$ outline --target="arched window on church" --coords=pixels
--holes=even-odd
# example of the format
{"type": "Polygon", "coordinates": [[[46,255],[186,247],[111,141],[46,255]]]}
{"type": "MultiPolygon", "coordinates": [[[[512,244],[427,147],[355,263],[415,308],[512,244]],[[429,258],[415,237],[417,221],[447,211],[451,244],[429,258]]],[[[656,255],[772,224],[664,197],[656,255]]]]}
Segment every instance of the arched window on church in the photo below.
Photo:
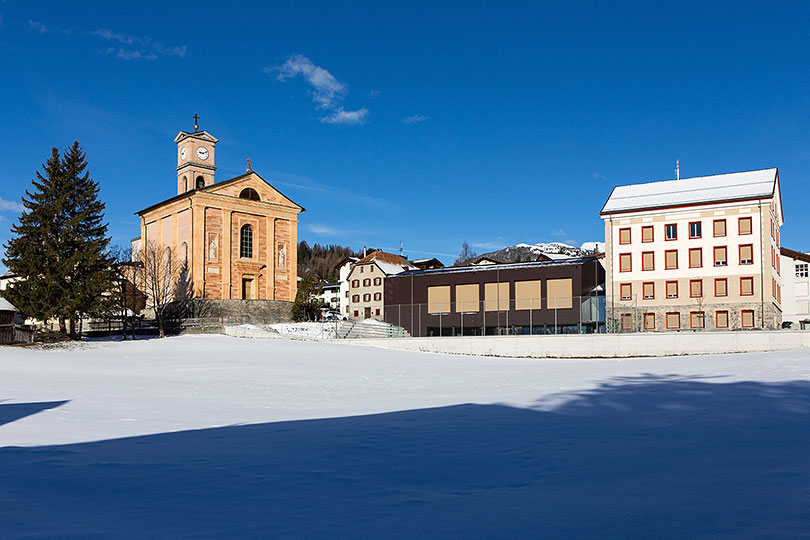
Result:
{"type": "Polygon", "coordinates": [[[240,258],[253,258],[253,232],[250,225],[242,225],[240,233],[240,258]]]}
{"type": "Polygon", "coordinates": [[[258,193],[255,189],[251,188],[245,188],[240,192],[239,198],[257,201],[261,201],[258,193]]]}
{"type": "Polygon", "coordinates": [[[203,177],[199,175],[196,179],[196,189],[201,189],[205,187],[205,181],[203,177]]]}
{"type": "Polygon", "coordinates": [[[185,176],[183,176],[183,184],[184,186],[183,191],[185,192],[189,190],[188,182],[188,178],[185,176]]]}
{"type": "Polygon", "coordinates": [[[181,265],[187,265],[188,263],[188,245],[185,241],[181,245],[180,251],[181,261],[181,265]]]}

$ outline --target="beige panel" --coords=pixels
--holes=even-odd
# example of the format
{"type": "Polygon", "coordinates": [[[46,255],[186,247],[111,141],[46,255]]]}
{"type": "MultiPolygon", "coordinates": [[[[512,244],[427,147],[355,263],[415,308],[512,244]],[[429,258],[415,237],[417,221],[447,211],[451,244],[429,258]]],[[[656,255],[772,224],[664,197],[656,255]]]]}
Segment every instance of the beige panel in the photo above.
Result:
{"type": "Polygon", "coordinates": [[[726,226],[726,220],[715,220],[713,227],[713,233],[715,237],[723,237],[727,235],[726,226]]]}
{"type": "Polygon", "coordinates": [[[677,250],[669,250],[671,251],[666,251],[665,256],[665,269],[674,269],[678,267],[677,260],[677,250]]]}
{"type": "Polygon", "coordinates": [[[428,313],[432,314],[445,313],[450,313],[450,285],[446,286],[438,286],[428,287],[428,313]]]}
{"type": "Polygon", "coordinates": [[[703,291],[702,280],[698,279],[699,280],[690,280],[690,297],[694,298],[703,296],[703,291]]]}
{"type": "Polygon", "coordinates": [[[462,312],[467,313],[480,311],[479,292],[479,284],[465,284],[463,285],[456,285],[456,312],[462,312]]]}
{"type": "Polygon", "coordinates": [[[157,236],[158,232],[158,221],[153,221],[146,224],[146,232],[145,237],[142,242],[141,248],[144,249],[148,246],[149,242],[158,242],[159,240],[157,236]]]}
{"type": "Polygon", "coordinates": [[[173,247],[174,233],[174,220],[172,215],[164,217],[161,221],[161,226],[162,230],[161,237],[161,242],[162,246],[171,248],[173,247]]]}
{"type": "Polygon", "coordinates": [[[753,295],[753,278],[741,278],[740,283],[740,295],[753,295]]]}
{"type": "Polygon", "coordinates": [[[551,308],[565,309],[573,307],[572,291],[573,289],[572,278],[562,278],[560,279],[551,279],[547,280],[547,285],[548,307],[551,308]]]}
{"type": "Polygon", "coordinates": [[[642,242],[654,242],[654,230],[653,226],[642,226],[642,242]]]}
{"type": "Polygon", "coordinates": [[[693,248],[689,250],[689,266],[693,268],[702,266],[702,250],[699,248],[693,248]]]}
{"type": "Polygon", "coordinates": [[[642,270],[654,270],[654,252],[644,252],[642,255],[642,270]]]}
{"type": "Polygon", "coordinates": [[[620,254],[619,261],[620,271],[631,271],[631,254],[620,254]]]}
{"type": "Polygon", "coordinates": [[[752,217],[744,217],[739,219],[739,234],[752,234],[752,217]]]}
{"type": "Polygon", "coordinates": [[[715,279],[715,296],[728,296],[727,283],[727,279],[721,278],[715,279]]]}
{"type": "Polygon", "coordinates": [[[177,221],[178,243],[180,244],[184,243],[191,244],[191,211],[187,209],[177,213],[177,221]]]}
{"type": "Polygon", "coordinates": [[[509,290],[509,283],[487,283],[484,285],[485,289],[485,311],[508,311],[510,303],[509,290]]]}
{"type": "Polygon", "coordinates": [[[533,280],[531,281],[515,281],[515,310],[542,309],[541,298],[541,280],[533,280]]]}
{"type": "Polygon", "coordinates": [[[631,243],[631,230],[628,228],[624,228],[619,230],[619,243],[622,244],[627,244],[631,243]]]}
{"type": "Polygon", "coordinates": [[[728,328],[728,311],[717,311],[715,315],[715,326],[718,328],[728,328]]]}

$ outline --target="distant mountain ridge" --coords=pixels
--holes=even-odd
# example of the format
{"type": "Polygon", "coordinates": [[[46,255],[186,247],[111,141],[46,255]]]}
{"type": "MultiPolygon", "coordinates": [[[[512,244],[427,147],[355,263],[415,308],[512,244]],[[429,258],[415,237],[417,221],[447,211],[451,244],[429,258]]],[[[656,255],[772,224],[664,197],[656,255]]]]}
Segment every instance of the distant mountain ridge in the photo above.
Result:
{"type": "Polygon", "coordinates": [[[508,246],[502,249],[482,254],[484,256],[509,262],[523,262],[535,260],[537,256],[541,254],[550,255],[561,255],[575,258],[580,257],[589,256],[604,252],[604,242],[585,242],[579,247],[559,242],[528,244],[522,243],[512,246],[508,246]]]}

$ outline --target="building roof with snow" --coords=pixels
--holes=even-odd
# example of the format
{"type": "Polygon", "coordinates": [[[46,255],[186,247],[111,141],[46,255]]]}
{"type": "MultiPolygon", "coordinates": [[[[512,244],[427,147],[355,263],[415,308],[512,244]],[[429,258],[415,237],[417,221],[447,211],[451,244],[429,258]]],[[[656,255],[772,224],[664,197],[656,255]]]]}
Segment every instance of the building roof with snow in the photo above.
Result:
{"type": "Polygon", "coordinates": [[[601,211],[601,215],[669,207],[760,199],[774,197],[778,190],[778,168],[766,169],[699,177],[618,186],[614,188],[601,211]]]}
{"type": "Polygon", "coordinates": [[[1,296],[0,297],[0,311],[11,311],[18,312],[18,310],[7,300],[1,296]]]}
{"type": "Polygon", "coordinates": [[[417,268],[404,258],[398,255],[378,250],[370,253],[366,256],[356,262],[354,266],[370,263],[376,264],[385,275],[393,275],[398,274],[407,270],[413,270],[417,268]]]}

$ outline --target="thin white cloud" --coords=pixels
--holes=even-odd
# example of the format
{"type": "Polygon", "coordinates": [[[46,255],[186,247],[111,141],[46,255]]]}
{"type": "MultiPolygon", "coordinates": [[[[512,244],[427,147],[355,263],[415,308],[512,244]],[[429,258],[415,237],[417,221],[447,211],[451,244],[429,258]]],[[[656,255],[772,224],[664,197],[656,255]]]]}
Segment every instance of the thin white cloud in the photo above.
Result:
{"type": "Polygon", "coordinates": [[[312,99],[318,109],[332,111],[328,115],[320,118],[321,123],[355,125],[364,123],[370,111],[366,108],[362,108],[352,111],[346,111],[340,104],[347,93],[347,86],[335,78],[328,70],[316,65],[308,58],[300,54],[293,54],[283,64],[271,67],[265,67],[263,71],[268,74],[276,74],[277,79],[282,82],[301,76],[311,87],[311,92],[312,99]]]}
{"type": "Polygon", "coordinates": [[[43,35],[47,33],[51,33],[68,34],[72,32],[76,28],[68,29],[47,26],[43,23],[39,21],[29,20],[28,23],[29,31],[37,33],[43,35]]]}
{"type": "Polygon", "coordinates": [[[404,118],[403,121],[404,123],[409,124],[420,123],[425,121],[429,119],[431,117],[416,114],[409,117],[404,118]]]}
{"type": "Polygon", "coordinates": [[[505,245],[501,244],[490,242],[480,242],[476,243],[469,244],[473,247],[479,249],[494,250],[502,249],[505,245]]]}
{"type": "Polygon", "coordinates": [[[185,57],[187,53],[187,49],[185,45],[181,46],[165,47],[161,42],[153,40],[149,38],[120,34],[107,29],[99,29],[91,34],[102,38],[106,40],[119,43],[126,47],[110,47],[102,51],[109,55],[114,55],[118,58],[126,60],[154,60],[162,56],[168,56],[185,57]]]}
{"type": "Polygon", "coordinates": [[[8,201],[0,198],[0,211],[22,212],[24,210],[24,206],[20,203],[13,201],[8,201]]]}
{"type": "Polygon", "coordinates": [[[341,83],[327,70],[314,64],[311,60],[299,54],[291,55],[281,66],[264,69],[266,73],[278,72],[277,78],[282,82],[300,75],[312,86],[312,98],[319,108],[331,108],[335,106],[335,102],[343,97],[347,90],[345,85],[341,83]]]}
{"type": "Polygon", "coordinates": [[[325,225],[319,224],[313,224],[308,226],[309,231],[319,235],[326,236],[335,236],[339,234],[339,231],[336,229],[325,225]]]}
{"type": "Polygon", "coordinates": [[[608,181],[608,179],[603,175],[597,172],[595,172],[592,174],[592,178],[597,180],[601,180],[608,181]]]}
{"type": "Polygon", "coordinates": [[[333,113],[325,117],[321,117],[320,121],[324,123],[335,124],[355,125],[364,123],[369,111],[367,108],[362,108],[355,111],[345,111],[342,107],[338,107],[333,113]]]}
{"type": "Polygon", "coordinates": [[[561,229],[556,229],[551,231],[551,235],[557,237],[564,237],[569,235],[564,230],[560,228],[561,229]]]}

